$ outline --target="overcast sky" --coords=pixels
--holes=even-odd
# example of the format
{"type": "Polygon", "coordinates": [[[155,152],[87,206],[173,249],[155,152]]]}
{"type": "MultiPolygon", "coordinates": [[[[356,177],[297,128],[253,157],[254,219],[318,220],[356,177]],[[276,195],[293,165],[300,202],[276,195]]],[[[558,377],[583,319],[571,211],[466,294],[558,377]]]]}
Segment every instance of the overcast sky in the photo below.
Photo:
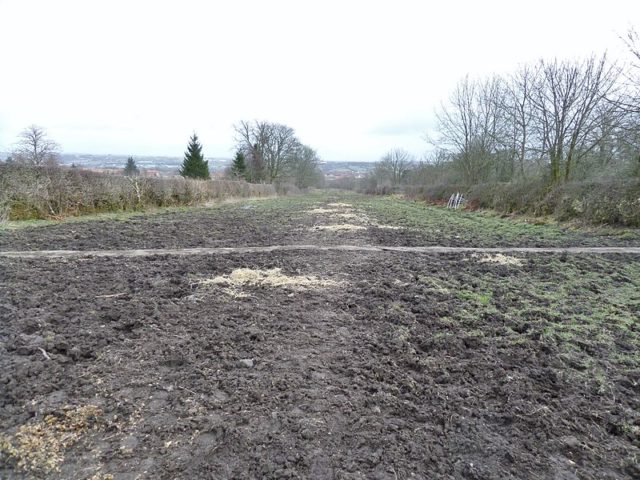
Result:
{"type": "Polygon", "coordinates": [[[420,156],[428,147],[422,136],[433,126],[434,111],[461,76],[507,72],[539,58],[574,58],[606,50],[614,57],[624,55],[620,39],[630,26],[640,27],[640,1],[636,0],[441,1],[318,1],[74,0],[0,0],[0,150],[10,150],[19,131],[29,124],[42,125],[65,152],[144,155],[182,155],[193,129],[199,134],[207,157],[231,157],[233,146],[233,124],[243,119],[259,119],[288,124],[326,160],[376,160],[392,147],[402,147],[420,156]]]}

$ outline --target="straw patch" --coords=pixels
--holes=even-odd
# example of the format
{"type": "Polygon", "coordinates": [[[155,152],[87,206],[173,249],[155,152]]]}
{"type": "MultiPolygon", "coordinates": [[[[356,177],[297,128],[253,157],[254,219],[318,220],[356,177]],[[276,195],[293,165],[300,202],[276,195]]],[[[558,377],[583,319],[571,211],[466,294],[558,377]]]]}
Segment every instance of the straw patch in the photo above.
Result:
{"type": "Polygon", "coordinates": [[[201,280],[199,285],[220,285],[228,288],[241,287],[246,285],[276,287],[299,291],[336,286],[341,283],[331,280],[324,280],[314,276],[290,276],[282,273],[281,268],[276,268],[265,270],[243,268],[233,270],[230,274],[219,276],[213,278],[201,280]]]}
{"type": "Polygon", "coordinates": [[[369,222],[370,220],[368,216],[364,214],[352,213],[339,213],[334,215],[336,217],[341,218],[347,220],[355,220],[363,222],[369,222]]]}
{"type": "Polygon", "coordinates": [[[523,264],[522,260],[518,258],[499,253],[495,255],[484,255],[478,260],[482,263],[494,263],[502,265],[522,266],[523,264]]]}
{"type": "Polygon", "coordinates": [[[330,225],[318,225],[311,228],[312,231],[328,231],[332,232],[353,231],[357,231],[366,230],[367,227],[361,225],[347,224],[334,224],[330,225]]]}
{"type": "Polygon", "coordinates": [[[313,208],[315,209],[308,210],[307,213],[314,214],[334,214],[343,213],[343,210],[335,208],[325,209],[327,208],[313,208]]]}
{"type": "Polygon", "coordinates": [[[101,409],[92,405],[87,405],[68,410],[61,415],[48,415],[40,422],[20,426],[15,434],[10,436],[0,435],[0,457],[5,457],[15,462],[16,470],[34,473],[47,473],[59,470],[59,465],[63,462],[65,451],[79,441],[83,434],[93,427],[95,429],[97,425],[97,421],[103,414],[101,409]]]}
{"type": "Polygon", "coordinates": [[[352,206],[351,204],[343,203],[331,203],[327,204],[329,207],[338,208],[352,208],[352,206]]]}
{"type": "Polygon", "coordinates": [[[376,224],[375,227],[380,228],[378,229],[393,230],[400,230],[404,229],[404,227],[391,225],[376,224]]]}

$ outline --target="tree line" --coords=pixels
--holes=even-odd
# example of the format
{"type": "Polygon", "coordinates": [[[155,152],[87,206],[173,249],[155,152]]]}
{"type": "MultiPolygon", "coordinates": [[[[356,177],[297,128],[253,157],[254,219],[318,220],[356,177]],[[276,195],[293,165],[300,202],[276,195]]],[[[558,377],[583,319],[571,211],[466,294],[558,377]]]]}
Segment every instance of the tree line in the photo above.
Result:
{"type": "Polygon", "coordinates": [[[480,79],[467,76],[458,82],[448,99],[442,103],[436,114],[436,132],[427,138],[433,149],[432,153],[420,162],[401,149],[392,150],[380,160],[368,180],[371,185],[396,187],[403,184],[446,183],[471,186],[485,183],[542,181],[551,187],[577,180],[618,177],[640,178],[640,42],[636,31],[631,30],[624,39],[633,59],[628,64],[622,65],[610,60],[606,54],[578,60],[543,60],[520,67],[509,75],[498,75],[480,79]]]}
{"type": "MultiPolygon", "coordinates": [[[[234,126],[236,151],[233,161],[225,173],[228,178],[255,183],[284,184],[289,183],[299,188],[305,188],[322,185],[324,180],[320,167],[320,158],[314,149],[300,141],[291,127],[282,124],[255,120],[241,122],[234,126]]],[[[57,165],[59,160],[60,146],[48,137],[44,128],[32,124],[20,133],[14,150],[6,163],[40,167],[57,165]]],[[[206,180],[210,178],[209,165],[203,154],[203,147],[195,131],[190,138],[178,173],[185,178],[206,180]]],[[[129,157],[123,169],[123,175],[131,177],[139,175],[140,171],[133,157],[129,157]]]]}

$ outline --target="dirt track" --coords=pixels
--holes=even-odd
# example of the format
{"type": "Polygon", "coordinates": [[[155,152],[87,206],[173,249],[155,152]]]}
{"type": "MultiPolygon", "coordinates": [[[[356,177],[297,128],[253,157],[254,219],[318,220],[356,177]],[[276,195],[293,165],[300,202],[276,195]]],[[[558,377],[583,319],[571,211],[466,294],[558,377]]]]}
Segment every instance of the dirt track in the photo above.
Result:
{"type": "Polygon", "coordinates": [[[440,246],[418,247],[396,247],[390,246],[358,245],[285,245],[281,246],[200,248],[170,249],[101,250],[51,250],[29,251],[0,251],[0,257],[13,258],[68,258],[91,257],[144,257],[160,255],[185,256],[192,255],[248,254],[257,253],[291,251],[331,251],[374,252],[433,253],[485,253],[490,254],[503,253],[537,253],[580,254],[640,254],[640,247],[577,247],[557,248],[549,247],[544,248],[528,247],[500,247],[496,248],[486,247],[450,247],[440,246]]]}
{"type": "MultiPolygon", "coordinates": [[[[0,444],[0,478],[206,478],[399,478],[498,479],[507,478],[616,479],[640,476],[640,370],[637,360],[640,305],[640,269],[637,255],[602,253],[596,256],[569,256],[553,253],[475,251],[438,253],[367,247],[379,234],[405,236],[401,230],[368,229],[334,234],[310,231],[306,219],[294,235],[332,248],[225,251],[225,255],[212,255],[213,251],[190,251],[190,255],[92,256],[0,258],[0,422],[5,438],[0,444]],[[233,283],[233,273],[263,271],[257,284],[233,283]],[[346,238],[358,248],[339,249],[346,238]],[[282,283],[268,283],[266,271],[282,283]]],[[[46,227],[33,238],[57,235],[56,247],[72,248],[76,242],[99,243],[77,237],[65,245],[59,227],[46,227]]],[[[4,236],[4,250],[23,248],[27,234],[4,236]]],[[[245,244],[275,237],[267,227],[242,240],[245,244]]],[[[108,233],[98,241],[109,246],[108,233]]],[[[135,238],[128,248],[140,247],[135,238]]]]}

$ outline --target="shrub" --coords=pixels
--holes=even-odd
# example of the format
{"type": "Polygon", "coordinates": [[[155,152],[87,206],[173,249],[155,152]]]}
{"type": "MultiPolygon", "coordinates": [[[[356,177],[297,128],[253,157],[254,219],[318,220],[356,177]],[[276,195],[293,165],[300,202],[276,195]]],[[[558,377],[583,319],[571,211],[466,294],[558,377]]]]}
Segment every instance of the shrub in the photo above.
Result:
{"type": "Polygon", "coordinates": [[[468,189],[461,191],[466,191],[466,195],[470,205],[480,208],[493,209],[503,213],[524,213],[531,212],[540,201],[546,194],[548,190],[548,184],[541,180],[534,180],[536,181],[524,182],[492,183],[476,185],[468,189]]]}
{"type": "Polygon", "coordinates": [[[408,197],[438,204],[446,203],[452,193],[463,192],[468,201],[468,208],[492,209],[504,213],[532,214],[537,216],[551,215],[560,220],[578,219],[589,223],[631,226],[640,226],[640,180],[636,179],[621,180],[615,179],[566,183],[552,188],[543,178],[524,182],[495,183],[480,184],[470,187],[459,185],[441,185],[407,186],[405,192],[408,197]]]}
{"type": "Polygon", "coordinates": [[[60,167],[33,167],[18,165],[0,165],[0,214],[15,220],[52,218],[112,211],[138,210],[148,207],[157,207],[200,204],[211,200],[235,197],[260,197],[276,195],[273,185],[250,184],[243,181],[215,180],[197,180],[178,177],[161,178],[128,177],[96,173],[76,168],[72,169],[60,167]]]}
{"type": "Polygon", "coordinates": [[[593,181],[568,183],[553,190],[544,198],[538,208],[538,212],[551,213],[560,220],[581,219],[593,224],[616,224],[630,226],[640,226],[640,180],[632,179],[630,180],[611,180],[597,182],[593,181]]]}
{"type": "Polygon", "coordinates": [[[410,198],[436,204],[446,204],[452,194],[458,192],[466,192],[466,187],[460,185],[438,184],[433,185],[413,185],[405,187],[405,194],[410,198]]]}
{"type": "Polygon", "coordinates": [[[279,182],[275,184],[276,191],[280,195],[297,195],[301,193],[301,191],[295,184],[279,182]]]}

